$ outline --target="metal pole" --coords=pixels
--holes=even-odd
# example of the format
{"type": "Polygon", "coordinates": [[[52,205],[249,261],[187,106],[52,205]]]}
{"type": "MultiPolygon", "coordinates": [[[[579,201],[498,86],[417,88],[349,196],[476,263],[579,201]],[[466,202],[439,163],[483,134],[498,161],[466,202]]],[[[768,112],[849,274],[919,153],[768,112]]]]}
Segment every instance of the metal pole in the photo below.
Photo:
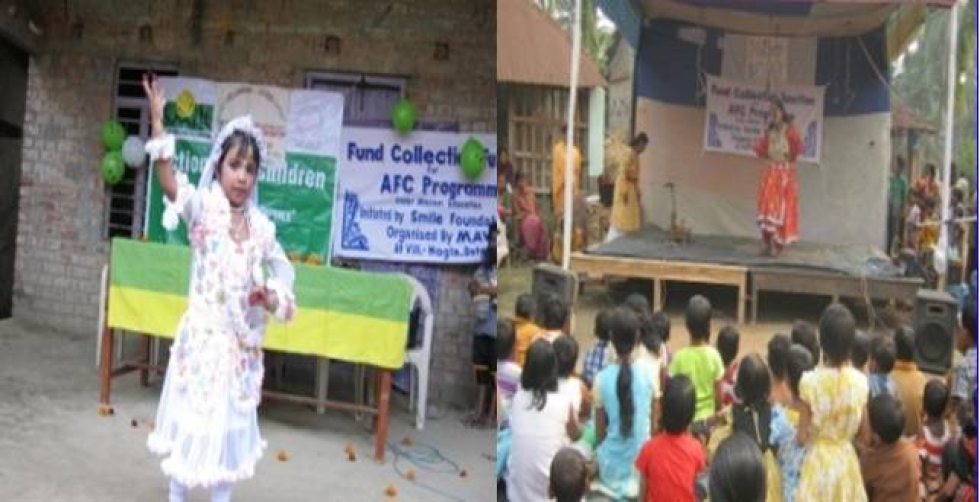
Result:
{"type": "MultiPolygon", "coordinates": [[[[941,220],[944,224],[940,226],[939,248],[944,254],[948,254],[948,227],[946,223],[950,218],[950,196],[953,137],[955,88],[957,80],[956,71],[957,36],[958,28],[958,5],[954,4],[950,9],[948,69],[947,84],[947,98],[943,166],[943,174],[941,188],[941,220]]],[[[941,275],[945,277],[947,270],[936,271],[941,275]]]]}
{"type": "Polygon", "coordinates": [[[573,200],[572,202],[573,188],[572,158],[575,124],[574,120],[576,108],[581,46],[581,0],[576,0],[572,28],[573,41],[571,59],[571,71],[569,89],[568,114],[566,121],[566,145],[564,173],[564,210],[562,254],[562,266],[564,270],[569,270],[572,236],[573,200]]]}

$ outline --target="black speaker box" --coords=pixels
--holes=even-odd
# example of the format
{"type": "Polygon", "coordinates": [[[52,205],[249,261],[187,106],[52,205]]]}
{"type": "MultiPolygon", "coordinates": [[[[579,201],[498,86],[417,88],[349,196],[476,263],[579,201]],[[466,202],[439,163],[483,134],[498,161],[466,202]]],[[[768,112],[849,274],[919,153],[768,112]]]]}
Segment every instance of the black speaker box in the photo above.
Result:
{"type": "Polygon", "coordinates": [[[915,309],[915,361],[921,371],[937,374],[943,374],[947,372],[951,365],[954,346],[954,339],[957,326],[957,313],[958,303],[956,299],[947,293],[929,290],[920,290],[917,295],[915,309]]]}
{"type": "Polygon", "coordinates": [[[543,299],[548,293],[556,294],[568,306],[570,311],[574,305],[577,293],[577,275],[573,272],[564,270],[560,267],[549,263],[543,263],[536,266],[532,272],[532,295],[538,308],[543,304],[543,299]]]}

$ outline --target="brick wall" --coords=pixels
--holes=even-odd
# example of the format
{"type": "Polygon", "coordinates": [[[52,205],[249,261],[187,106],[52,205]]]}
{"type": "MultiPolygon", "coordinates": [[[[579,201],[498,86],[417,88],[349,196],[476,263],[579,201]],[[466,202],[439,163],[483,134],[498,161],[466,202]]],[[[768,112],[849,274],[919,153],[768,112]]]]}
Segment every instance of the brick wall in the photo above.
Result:
{"type": "MultiPolygon", "coordinates": [[[[104,237],[106,192],[96,172],[102,150],[97,136],[102,122],[111,117],[114,77],[119,62],[163,62],[175,64],[181,75],[302,88],[306,71],[360,72],[408,76],[407,94],[416,104],[421,121],[458,122],[462,131],[495,132],[495,19],[492,1],[415,0],[396,3],[389,8],[380,3],[337,0],[268,2],[206,2],[199,20],[194,20],[190,1],[166,0],[147,6],[142,2],[75,3],[69,13],[52,1],[38,7],[47,27],[31,60],[25,121],[14,293],[14,314],[53,328],[95,334],[98,315],[98,278],[109,253],[104,237]],[[322,45],[327,34],[341,38],[341,54],[326,54],[322,45]],[[449,61],[436,61],[433,57],[436,40],[450,43],[449,61]],[[140,42],[138,26],[152,25],[152,42],[140,42]],[[74,37],[78,20],[82,22],[81,39],[74,37]],[[226,45],[228,30],[235,32],[233,44],[226,45]]],[[[430,399],[461,404],[471,395],[469,299],[461,295],[471,270],[455,266],[442,271],[430,399]]]]}

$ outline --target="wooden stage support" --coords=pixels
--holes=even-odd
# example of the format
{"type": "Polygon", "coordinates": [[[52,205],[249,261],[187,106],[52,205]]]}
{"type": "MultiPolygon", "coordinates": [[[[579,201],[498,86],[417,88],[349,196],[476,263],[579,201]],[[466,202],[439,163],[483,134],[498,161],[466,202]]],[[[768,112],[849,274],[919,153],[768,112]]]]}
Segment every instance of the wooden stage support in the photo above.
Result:
{"type": "Polygon", "coordinates": [[[739,324],[743,324],[745,319],[748,267],[634,258],[625,258],[577,253],[571,255],[571,270],[593,276],[613,276],[652,279],[654,284],[653,297],[653,304],[656,311],[663,307],[662,281],[676,281],[731,286],[738,289],[737,319],[739,324]]]}
{"type": "Polygon", "coordinates": [[[756,324],[759,305],[759,292],[768,291],[831,296],[835,302],[841,297],[861,298],[869,307],[871,300],[901,300],[913,304],[917,292],[923,285],[922,279],[879,277],[866,277],[827,272],[818,272],[787,267],[752,267],[641,258],[630,258],[577,253],[571,256],[571,270],[594,277],[610,276],[652,279],[654,284],[653,299],[654,309],[663,308],[662,281],[676,281],[731,286],[738,289],[738,324],[744,324],[746,304],[752,302],[751,323],[756,324]],[[751,287],[751,294],[747,295],[747,287],[751,287]]]}
{"type": "Polygon", "coordinates": [[[917,291],[924,285],[922,279],[900,278],[865,277],[840,274],[833,274],[782,268],[751,268],[751,282],[752,324],[756,323],[759,304],[758,295],[759,291],[768,291],[831,296],[835,303],[841,296],[861,299],[870,310],[870,300],[900,300],[910,303],[914,303],[917,291]]]}

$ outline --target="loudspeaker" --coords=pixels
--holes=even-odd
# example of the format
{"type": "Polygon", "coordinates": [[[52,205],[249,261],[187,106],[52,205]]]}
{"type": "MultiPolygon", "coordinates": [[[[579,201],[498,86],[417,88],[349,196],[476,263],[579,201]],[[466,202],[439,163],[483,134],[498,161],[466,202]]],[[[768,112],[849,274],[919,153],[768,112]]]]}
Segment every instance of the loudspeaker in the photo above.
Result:
{"type": "Polygon", "coordinates": [[[915,309],[915,361],[921,371],[937,374],[944,374],[950,369],[954,347],[954,337],[957,326],[957,311],[958,303],[955,298],[947,293],[929,290],[920,290],[917,294],[915,309]]]}
{"type": "Polygon", "coordinates": [[[539,310],[545,296],[550,293],[558,295],[568,307],[570,312],[575,302],[577,294],[577,275],[573,272],[567,271],[558,266],[548,263],[541,263],[532,270],[532,289],[531,293],[539,310]]]}

